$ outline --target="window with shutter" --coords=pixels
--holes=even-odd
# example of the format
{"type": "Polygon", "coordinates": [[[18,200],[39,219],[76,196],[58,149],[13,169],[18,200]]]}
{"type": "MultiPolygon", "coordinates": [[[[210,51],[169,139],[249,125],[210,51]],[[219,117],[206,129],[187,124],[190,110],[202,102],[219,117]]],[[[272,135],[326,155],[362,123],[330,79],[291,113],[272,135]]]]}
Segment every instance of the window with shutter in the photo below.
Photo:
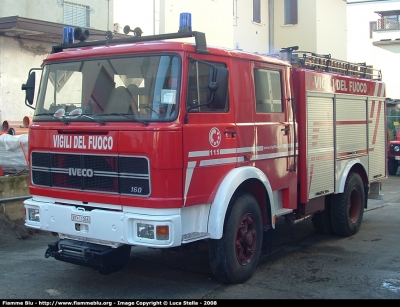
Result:
{"type": "Polygon", "coordinates": [[[75,3],[64,1],[64,24],[88,28],[90,27],[90,6],[83,5],[75,3]]]}
{"type": "Polygon", "coordinates": [[[253,0],[253,22],[257,23],[261,23],[261,7],[260,0],[253,0]]]}
{"type": "Polygon", "coordinates": [[[284,5],[284,23],[285,25],[290,24],[297,24],[298,22],[298,5],[297,0],[285,0],[284,5]]]}

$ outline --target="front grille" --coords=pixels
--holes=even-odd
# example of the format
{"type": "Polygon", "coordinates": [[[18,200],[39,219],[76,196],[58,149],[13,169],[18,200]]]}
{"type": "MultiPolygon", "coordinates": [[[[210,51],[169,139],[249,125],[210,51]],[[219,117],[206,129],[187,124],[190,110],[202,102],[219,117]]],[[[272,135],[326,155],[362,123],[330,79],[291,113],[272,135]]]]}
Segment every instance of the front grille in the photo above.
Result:
{"type": "Polygon", "coordinates": [[[150,186],[149,163],[147,158],[141,157],[102,155],[89,155],[62,153],[32,152],[31,162],[32,181],[33,185],[76,190],[90,191],[146,196],[150,195],[150,186]]]}

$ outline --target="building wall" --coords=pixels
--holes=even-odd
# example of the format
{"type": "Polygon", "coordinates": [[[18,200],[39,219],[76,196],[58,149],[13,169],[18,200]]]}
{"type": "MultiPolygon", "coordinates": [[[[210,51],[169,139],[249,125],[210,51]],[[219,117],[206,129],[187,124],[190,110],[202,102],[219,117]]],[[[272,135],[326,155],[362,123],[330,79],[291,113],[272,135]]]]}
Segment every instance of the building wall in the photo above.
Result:
{"type": "Polygon", "coordinates": [[[268,0],[261,0],[261,23],[255,23],[252,21],[253,17],[253,6],[248,4],[252,1],[233,0],[233,6],[235,7],[230,10],[230,14],[234,9],[236,13],[233,19],[233,45],[228,47],[236,49],[241,49],[250,52],[256,52],[261,54],[265,54],[269,53],[269,31],[268,0]]]}
{"type": "Polygon", "coordinates": [[[188,12],[192,14],[192,30],[199,31],[206,33],[207,44],[211,45],[244,50],[249,52],[268,53],[269,49],[268,4],[269,0],[261,0],[261,23],[252,23],[253,15],[252,1],[234,0],[157,0],[149,1],[144,3],[140,0],[131,0],[127,2],[123,0],[115,0],[114,20],[118,25],[118,31],[121,32],[126,24],[130,25],[131,29],[138,26],[144,31],[143,35],[178,32],[179,28],[179,15],[183,12],[188,12]],[[140,5],[140,10],[134,9],[140,5]]]}
{"type": "MultiPolygon", "coordinates": [[[[347,54],[347,32],[346,1],[340,0],[323,0],[325,1],[316,0],[316,17],[315,21],[316,33],[316,53],[321,54],[330,54],[334,58],[346,61],[348,57],[347,54]]],[[[306,0],[302,0],[303,3],[306,0]]]]}
{"type": "Polygon", "coordinates": [[[187,12],[192,14],[192,30],[206,33],[206,40],[208,45],[222,46],[229,48],[233,48],[232,13],[232,0],[193,0],[189,1],[185,0],[160,0],[160,14],[159,33],[171,33],[179,31],[179,21],[180,13],[187,12]]]}
{"type": "MultiPolygon", "coordinates": [[[[16,16],[58,23],[63,23],[63,6],[64,0],[17,0],[17,4],[15,0],[1,0],[0,5],[0,17],[16,16]]],[[[113,30],[113,22],[112,18],[113,14],[113,0],[71,0],[67,2],[90,6],[90,17],[91,27],[100,30],[113,30]]]]}
{"type": "Polygon", "coordinates": [[[298,24],[288,25],[284,25],[284,1],[280,0],[274,0],[274,24],[273,22],[274,41],[273,46],[274,52],[278,52],[281,48],[291,46],[299,46],[299,50],[323,54],[330,54],[334,58],[345,60],[347,59],[346,36],[346,2],[342,0],[298,0],[298,24]]]}
{"type": "MultiPolygon", "coordinates": [[[[22,121],[25,116],[33,116],[33,110],[24,104],[25,98],[25,91],[21,91],[21,85],[26,82],[28,75],[30,69],[40,67],[44,57],[49,53],[52,44],[48,44],[40,42],[18,40],[13,38],[0,36],[0,123],[6,120],[11,121],[22,121]]],[[[37,80],[41,80],[38,76],[37,80]]]]}
{"type": "Polygon", "coordinates": [[[179,14],[183,12],[191,12],[193,30],[205,32],[208,44],[264,54],[277,52],[284,47],[298,45],[301,50],[325,54],[329,54],[333,57],[343,60],[347,60],[346,1],[342,0],[298,0],[298,25],[284,25],[284,0],[261,0],[261,23],[252,23],[253,11],[252,0],[156,0],[144,2],[140,0],[115,0],[115,5],[114,21],[120,25],[119,30],[122,31],[123,26],[128,23],[131,28],[139,26],[145,31],[143,35],[176,32],[179,28],[179,14]],[[127,15],[131,15],[131,21],[127,22],[127,15]],[[142,26],[137,24],[136,20],[141,20],[142,26]],[[135,9],[140,4],[140,10],[135,9]]]}
{"type": "Polygon", "coordinates": [[[374,46],[372,42],[384,39],[393,39],[400,38],[400,29],[397,30],[381,31],[372,32],[372,39],[370,36],[370,21],[377,21],[381,17],[374,11],[387,11],[400,9],[400,1],[354,1],[348,0],[347,9],[347,15],[348,33],[347,38],[348,56],[348,60],[354,62],[364,62],[368,65],[372,65],[376,69],[380,69],[382,73],[382,79],[386,84],[386,96],[395,99],[400,99],[400,79],[398,75],[400,59],[400,41],[396,44],[374,46]]]}
{"type": "Polygon", "coordinates": [[[366,2],[349,0],[347,6],[347,15],[348,33],[347,37],[348,49],[348,55],[349,61],[355,61],[372,63],[374,59],[373,52],[374,47],[372,43],[374,38],[370,38],[370,27],[369,23],[372,21],[377,21],[380,16],[374,12],[378,10],[382,11],[386,10],[397,9],[399,4],[392,1],[378,1],[366,2]]]}
{"type": "Polygon", "coordinates": [[[292,46],[299,46],[299,50],[313,52],[317,52],[317,46],[316,12],[316,0],[298,0],[298,24],[290,25],[284,25],[284,1],[280,0],[274,0],[274,19],[273,30],[274,34],[273,49],[276,54],[282,48],[292,46]]]}

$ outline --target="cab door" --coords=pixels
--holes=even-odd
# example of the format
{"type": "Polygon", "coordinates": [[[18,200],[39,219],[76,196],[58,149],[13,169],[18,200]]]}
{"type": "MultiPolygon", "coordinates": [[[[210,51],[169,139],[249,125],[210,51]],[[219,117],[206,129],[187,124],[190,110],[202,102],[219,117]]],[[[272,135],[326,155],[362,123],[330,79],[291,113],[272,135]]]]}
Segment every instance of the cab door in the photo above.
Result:
{"type": "Polygon", "coordinates": [[[224,109],[215,109],[212,104],[206,105],[204,104],[210,100],[211,91],[207,88],[214,70],[211,65],[228,67],[228,63],[220,60],[211,56],[205,57],[204,55],[194,54],[193,56],[194,60],[188,60],[187,65],[187,83],[186,110],[183,115],[184,120],[183,127],[184,179],[184,206],[189,206],[210,203],[214,196],[216,189],[223,178],[229,171],[237,166],[236,149],[236,127],[234,120],[233,112],[229,103],[229,95],[224,109]]]}
{"type": "Polygon", "coordinates": [[[294,112],[292,102],[290,95],[290,69],[286,66],[267,63],[253,62],[252,67],[254,82],[254,93],[255,105],[253,105],[254,115],[254,123],[255,133],[254,137],[256,149],[253,160],[255,166],[263,171],[269,180],[273,191],[277,191],[279,197],[282,201],[282,208],[295,209],[297,205],[296,171],[294,162],[296,148],[294,116],[294,112]]]}

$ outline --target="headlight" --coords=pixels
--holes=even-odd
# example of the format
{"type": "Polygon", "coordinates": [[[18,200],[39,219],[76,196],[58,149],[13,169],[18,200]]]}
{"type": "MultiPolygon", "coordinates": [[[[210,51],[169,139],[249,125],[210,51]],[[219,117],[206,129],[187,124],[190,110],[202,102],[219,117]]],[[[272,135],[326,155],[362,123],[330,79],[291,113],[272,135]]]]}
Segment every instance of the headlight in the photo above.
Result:
{"type": "Polygon", "coordinates": [[[395,145],[394,147],[393,145],[393,151],[398,152],[400,151],[400,146],[399,145],[395,145]]]}
{"type": "Polygon", "coordinates": [[[39,208],[27,208],[27,221],[35,222],[39,223],[40,221],[40,217],[39,208]]]}
{"type": "Polygon", "coordinates": [[[154,225],[141,223],[138,223],[137,226],[137,233],[138,237],[150,239],[154,239],[154,225]]]}
{"type": "Polygon", "coordinates": [[[160,240],[165,241],[169,240],[169,235],[170,229],[169,225],[155,223],[153,224],[141,222],[140,222],[138,223],[137,224],[137,234],[138,238],[141,238],[153,240],[160,240]]]}

